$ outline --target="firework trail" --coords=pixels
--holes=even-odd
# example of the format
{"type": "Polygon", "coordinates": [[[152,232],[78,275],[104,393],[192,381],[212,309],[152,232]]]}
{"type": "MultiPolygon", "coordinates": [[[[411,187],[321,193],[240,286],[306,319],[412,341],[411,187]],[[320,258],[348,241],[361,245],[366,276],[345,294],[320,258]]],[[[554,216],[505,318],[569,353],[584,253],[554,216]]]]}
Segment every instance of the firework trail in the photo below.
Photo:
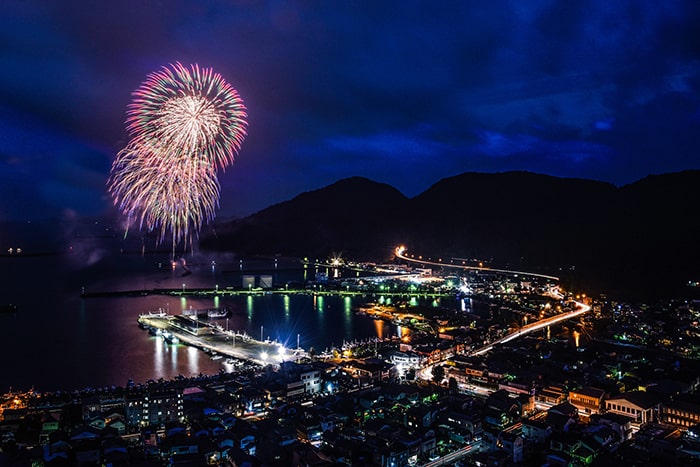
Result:
{"type": "Polygon", "coordinates": [[[137,222],[140,229],[158,232],[159,242],[171,231],[173,244],[177,244],[182,239],[192,242],[191,234],[199,231],[203,223],[210,221],[214,218],[219,196],[219,185],[216,173],[212,166],[197,158],[184,158],[166,164],[166,158],[153,151],[131,145],[120,152],[112,168],[114,175],[110,188],[115,199],[119,199],[119,206],[123,214],[127,216],[129,223],[137,222]]]}
{"type": "Polygon", "coordinates": [[[223,170],[233,161],[246,135],[245,107],[237,92],[218,74],[195,64],[188,68],[176,63],[151,74],[133,94],[134,98],[127,111],[127,130],[131,138],[127,146],[118,153],[111,170],[107,185],[115,203],[130,223],[138,223],[139,229],[158,232],[159,243],[171,232],[174,247],[182,240],[191,244],[193,235],[198,233],[203,223],[212,221],[221,193],[216,171],[223,170]]]}

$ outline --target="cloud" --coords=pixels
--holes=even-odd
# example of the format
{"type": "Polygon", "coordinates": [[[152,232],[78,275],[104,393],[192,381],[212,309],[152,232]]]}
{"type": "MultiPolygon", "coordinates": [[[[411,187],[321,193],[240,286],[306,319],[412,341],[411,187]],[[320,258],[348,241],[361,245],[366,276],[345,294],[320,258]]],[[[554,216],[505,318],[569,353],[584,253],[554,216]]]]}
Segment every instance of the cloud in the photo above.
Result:
{"type": "Polygon", "coordinates": [[[110,160],[125,141],[124,118],[132,93],[149,73],[174,60],[213,67],[239,91],[249,109],[249,135],[235,164],[222,179],[222,215],[242,214],[345,177],[360,175],[393,184],[410,193],[460,171],[498,171],[518,169],[574,174],[623,183],[650,172],[698,168],[697,112],[700,77],[700,3],[676,0],[584,0],[573,2],[547,0],[438,3],[434,5],[415,0],[305,3],[202,0],[96,2],[28,0],[8,0],[0,20],[0,98],[11,114],[29,115],[30,119],[0,122],[5,144],[0,150],[0,176],[15,178],[1,190],[42,212],[68,205],[92,213],[98,206],[82,203],[98,194],[99,177],[106,179],[110,160]],[[49,190],[62,194],[58,199],[46,198],[49,190]]]}
{"type": "Polygon", "coordinates": [[[64,211],[74,209],[85,215],[97,215],[105,210],[104,181],[103,174],[109,169],[109,155],[104,150],[59,131],[33,118],[6,109],[0,109],[0,138],[4,141],[0,158],[0,177],[3,195],[0,199],[0,219],[38,219],[55,216],[61,216],[64,211]]]}

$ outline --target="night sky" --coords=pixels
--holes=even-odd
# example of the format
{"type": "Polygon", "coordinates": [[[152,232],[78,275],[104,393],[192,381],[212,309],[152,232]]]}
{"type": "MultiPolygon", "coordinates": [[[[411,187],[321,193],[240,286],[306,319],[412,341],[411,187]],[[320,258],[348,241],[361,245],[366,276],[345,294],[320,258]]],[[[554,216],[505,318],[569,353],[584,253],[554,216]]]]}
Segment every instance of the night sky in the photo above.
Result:
{"type": "Polygon", "coordinates": [[[598,179],[622,185],[651,174],[700,168],[700,2],[624,0],[577,1],[527,0],[497,1],[242,1],[166,0],[158,1],[4,0],[0,22],[0,220],[103,215],[111,204],[105,185],[113,158],[128,140],[124,123],[131,94],[150,73],[175,61],[214,68],[238,90],[248,109],[249,134],[236,160],[220,178],[222,186],[218,220],[247,214],[350,176],[363,176],[395,187],[412,197],[441,179],[468,171],[493,172],[525,170],[559,176],[598,179]]]}

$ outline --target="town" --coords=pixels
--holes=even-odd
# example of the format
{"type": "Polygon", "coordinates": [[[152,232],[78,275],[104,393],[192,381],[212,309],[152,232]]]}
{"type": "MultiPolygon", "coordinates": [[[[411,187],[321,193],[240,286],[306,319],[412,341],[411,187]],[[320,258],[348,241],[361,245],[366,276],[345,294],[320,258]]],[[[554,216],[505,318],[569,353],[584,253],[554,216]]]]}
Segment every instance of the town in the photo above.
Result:
{"type": "MultiPolygon", "coordinates": [[[[676,300],[645,304],[624,303],[561,288],[554,276],[490,268],[477,261],[445,267],[441,260],[412,259],[401,249],[394,264],[343,263],[338,257],[325,263],[327,271],[297,290],[269,285],[269,293],[361,293],[374,298],[355,312],[393,323],[402,328],[401,336],[346,342],[337,348],[289,352],[274,359],[232,358],[229,370],[216,374],[127,384],[123,387],[81,388],[66,392],[12,391],[2,396],[0,412],[1,460],[10,465],[96,465],[365,466],[481,466],[536,465],[569,466],[626,464],[700,464],[700,302],[676,300]],[[452,308],[416,306],[415,297],[453,297],[458,306],[452,308]],[[339,271],[367,271],[363,274],[334,272],[339,271]]],[[[198,338],[197,345],[204,346],[225,330],[198,338]]]]}

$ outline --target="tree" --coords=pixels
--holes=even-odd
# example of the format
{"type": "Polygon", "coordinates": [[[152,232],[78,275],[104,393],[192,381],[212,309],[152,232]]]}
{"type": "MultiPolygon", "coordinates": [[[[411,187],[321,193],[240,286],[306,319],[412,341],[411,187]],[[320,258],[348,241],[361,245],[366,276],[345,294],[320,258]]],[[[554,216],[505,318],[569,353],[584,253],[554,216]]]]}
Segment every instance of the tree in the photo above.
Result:
{"type": "Polygon", "coordinates": [[[441,383],[445,376],[445,371],[443,366],[434,366],[432,372],[432,377],[433,381],[437,383],[441,383]]]}
{"type": "Polygon", "coordinates": [[[415,368],[410,368],[406,371],[405,376],[406,380],[409,381],[414,381],[416,376],[416,372],[415,368]]]}
{"type": "Polygon", "coordinates": [[[456,392],[458,388],[458,384],[456,379],[454,377],[450,377],[448,380],[448,386],[451,391],[456,392]]]}

